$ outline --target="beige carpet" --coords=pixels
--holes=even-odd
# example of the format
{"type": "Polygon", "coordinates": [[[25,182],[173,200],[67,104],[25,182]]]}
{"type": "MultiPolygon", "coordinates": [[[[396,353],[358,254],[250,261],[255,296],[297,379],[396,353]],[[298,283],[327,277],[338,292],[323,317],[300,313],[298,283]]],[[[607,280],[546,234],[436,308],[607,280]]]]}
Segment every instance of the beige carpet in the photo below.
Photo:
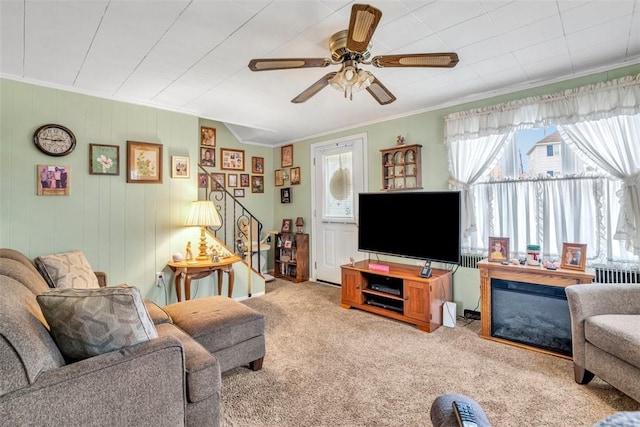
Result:
{"type": "Polygon", "coordinates": [[[410,325],[358,310],[340,308],[340,287],[310,282],[298,284],[276,280],[267,284],[266,295],[245,301],[247,305],[265,314],[267,353],[262,371],[254,372],[246,368],[237,368],[224,374],[222,391],[223,425],[227,427],[279,426],[431,426],[429,411],[432,401],[443,393],[463,393],[480,402],[494,426],[572,426],[589,426],[617,411],[640,411],[640,404],[596,378],[586,387],[573,382],[573,364],[568,360],[478,338],[479,322],[467,323],[459,318],[456,328],[442,327],[431,333],[425,333],[410,325]]]}

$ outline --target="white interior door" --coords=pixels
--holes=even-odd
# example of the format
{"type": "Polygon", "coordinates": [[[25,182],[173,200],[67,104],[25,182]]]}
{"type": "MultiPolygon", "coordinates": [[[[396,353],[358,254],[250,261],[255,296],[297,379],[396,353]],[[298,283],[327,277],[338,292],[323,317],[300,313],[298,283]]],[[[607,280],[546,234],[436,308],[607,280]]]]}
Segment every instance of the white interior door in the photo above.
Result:
{"type": "Polygon", "coordinates": [[[314,171],[312,175],[312,227],[313,233],[312,266],[312,277],[316,280],[336,284],[341,284],[341,273],[340,266],[349,262],[351,258],[357,259],[357,210],[358,194],[365,190],[367,170],[366,163],[366,133],[318,144],[311,146],[314,171]]]}

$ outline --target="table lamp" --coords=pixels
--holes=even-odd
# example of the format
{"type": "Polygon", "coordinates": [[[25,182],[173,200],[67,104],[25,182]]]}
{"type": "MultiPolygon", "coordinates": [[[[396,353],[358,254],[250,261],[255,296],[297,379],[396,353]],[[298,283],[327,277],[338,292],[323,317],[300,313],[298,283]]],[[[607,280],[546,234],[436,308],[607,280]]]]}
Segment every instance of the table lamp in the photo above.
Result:
{"type": "Polygon", "coordinates": [[[217,211],[213,201],[192,201],[190,212],[186,222],[184,226],[197,226],[201,227],[201,233],[199,247],[199,254],[195,259],[198,261],[205,261],[209,260],[206,251],[207,247],[206,244],[205,227],[216,227],[222,224],[221,219],[217,211]]]}

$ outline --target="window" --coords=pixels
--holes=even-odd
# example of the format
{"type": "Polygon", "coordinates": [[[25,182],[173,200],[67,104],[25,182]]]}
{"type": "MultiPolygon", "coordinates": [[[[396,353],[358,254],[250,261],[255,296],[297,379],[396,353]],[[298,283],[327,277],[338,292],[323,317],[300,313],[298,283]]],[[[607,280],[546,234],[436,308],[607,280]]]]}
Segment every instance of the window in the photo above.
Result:
{"type": "Polygon", "coordinates": [[[640,152],[636,147],[640,130],[640,73],[551,94],[515,100],[507,103],[448,114],[445,118],[445,133],[449,156],[450,188],[461,191],[463,250],[487,252],[488,236],[507,236],[512,238],[515,255],[525,253],[527,244],[540,244],[543,257],[554,258],[559,256],[563,242],[587,243],[587,264],[621,262],[640,265],[640,212],[634,204],[640,199],[640,152]],[[538,128],[556,123],[561,138],[549,139],[552,129],[545,129],[543,137],[526,150],[520,149],[522,130],[538,128]],[[552,156],[548,156],[547,145],[553,145],[552,156]]]}

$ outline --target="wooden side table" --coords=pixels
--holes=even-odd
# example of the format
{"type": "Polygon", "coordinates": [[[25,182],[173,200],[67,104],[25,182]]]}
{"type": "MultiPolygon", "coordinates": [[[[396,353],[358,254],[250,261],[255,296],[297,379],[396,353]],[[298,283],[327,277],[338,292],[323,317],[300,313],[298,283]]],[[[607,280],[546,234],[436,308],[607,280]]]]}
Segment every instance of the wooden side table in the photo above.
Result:
{"type": "Polygon", "coordinates": [[[181,283],[184,277],[184,284],[185,300],[191,299],[191,280],[195,280],[207,277],[215,271],[218,273],[218,295],[221,295],[222,287],[223,273],[227,273],[229,281],[228,292],[228,297],[232,297],[234,281],[234,277],[233,264],[243,259],[233,255],[225,258],[221,258],[219,262],[207,261],[190,262],[184,261],[177,262],[171,261],[166,264],[175,272],[175,286],[178,303],[182,300],[181,295],[181,283]]]}

